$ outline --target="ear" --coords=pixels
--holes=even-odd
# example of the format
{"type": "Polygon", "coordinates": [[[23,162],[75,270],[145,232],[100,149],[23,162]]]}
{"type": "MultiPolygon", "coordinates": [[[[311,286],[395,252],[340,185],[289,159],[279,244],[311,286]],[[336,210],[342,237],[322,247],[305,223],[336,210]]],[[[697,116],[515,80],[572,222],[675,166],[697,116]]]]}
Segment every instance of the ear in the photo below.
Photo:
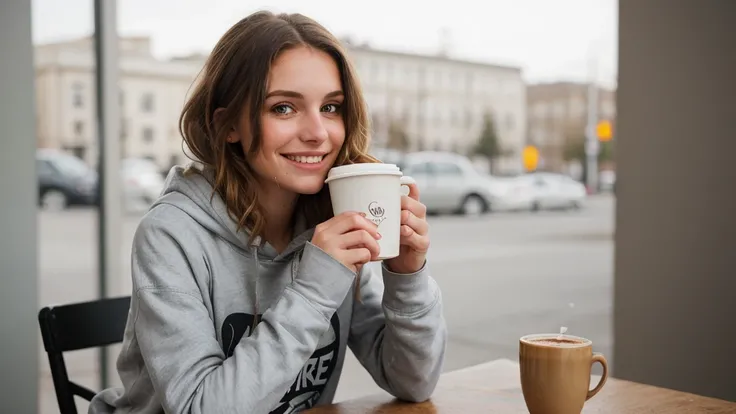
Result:
{"type": "MultiPolygon", "coordinates": [[[[233,127],[228,134],[226,139],[228,143],[235,143],[240,141],[240,136],[235,127],[233,127]]],[[[219,123],[223,122],[223,118],[225,113],[226,108],[219,108],[214,111],[213,117],[215,124],[219,124],[219,123]]]]}

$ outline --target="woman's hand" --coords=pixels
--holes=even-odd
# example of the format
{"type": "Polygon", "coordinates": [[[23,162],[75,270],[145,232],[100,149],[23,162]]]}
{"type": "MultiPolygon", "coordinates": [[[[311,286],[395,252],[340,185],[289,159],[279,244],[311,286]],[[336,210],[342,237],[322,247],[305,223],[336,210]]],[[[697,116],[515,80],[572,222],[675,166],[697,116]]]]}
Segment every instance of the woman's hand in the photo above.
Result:
{"type": "Polygon", "coordinates": [[[365,217],[364,213],[352,212],[344,212],[316,226],[311,242],[312,243],[356,273],[361,266],[379,257],[380,249],[377,240],[381,238],[376,225],[365,217]]]}
{"type": "Polygon", "coordinates": [[[427,253],[430,243],[428,234],[429,226],[426,220],[426,206],[419,201],[419,191],[416,184],[409,184],[410,191],[408,196],[402,196],[401,203],[400,251],[399,256],[385,261],[386,265],[391,272],[406,274],[414,273],[421,269],[425,262],[427,253]]]}

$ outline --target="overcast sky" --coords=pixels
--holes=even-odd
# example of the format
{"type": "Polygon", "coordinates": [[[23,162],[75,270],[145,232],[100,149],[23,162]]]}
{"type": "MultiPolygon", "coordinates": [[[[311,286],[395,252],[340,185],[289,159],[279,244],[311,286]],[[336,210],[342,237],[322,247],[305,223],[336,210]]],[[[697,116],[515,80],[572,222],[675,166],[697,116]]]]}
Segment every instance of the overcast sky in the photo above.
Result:
{"type": "MultiPolygon", "coordinates": [[[[521,66],[528,81],[571,80],[588,80],[595,72],[598,80],[607,84],[615,83],[617,60],[617,0],[456,0],[429,5],[427,1],[407,0],[338,1],[312,0],[249,1],[245,0],[118,0],[118,30],[123,35],[151,35],[153,42],[154,54],[161,58],[210,50],[219,37],[234,23],[251,12],[261,9],[302,13],[315,19],[339,36],[349,36],[378,48],[430,54],[438,50],[444,31],[451,45],[451,55],[461,58],[493,63],[521,66]]],[[[33,36],[37,44],[89,35],[93,30],[92,0],[33,0],[33,36]]]]}

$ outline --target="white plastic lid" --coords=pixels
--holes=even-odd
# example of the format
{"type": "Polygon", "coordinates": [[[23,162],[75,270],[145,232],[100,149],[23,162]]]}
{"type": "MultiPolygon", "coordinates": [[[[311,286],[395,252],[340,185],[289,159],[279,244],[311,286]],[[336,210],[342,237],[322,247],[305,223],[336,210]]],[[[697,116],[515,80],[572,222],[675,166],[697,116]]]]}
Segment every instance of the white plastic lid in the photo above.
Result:
{"type": "Polygon", "coordinates": [[[329,171],[325,183],[338,179],[366,175],[392,175],[399,176],[403,175],[399,168],[395,164],[375,163],[359,163],[357,164],[352,164],[335,167],[329,171]]]}

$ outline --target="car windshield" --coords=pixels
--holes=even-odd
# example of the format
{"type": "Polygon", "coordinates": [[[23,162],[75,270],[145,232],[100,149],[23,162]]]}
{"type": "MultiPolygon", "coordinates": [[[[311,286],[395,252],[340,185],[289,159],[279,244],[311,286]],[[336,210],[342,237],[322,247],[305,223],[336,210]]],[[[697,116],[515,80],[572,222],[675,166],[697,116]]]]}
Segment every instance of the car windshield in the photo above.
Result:
{"type": "Polygon", "coordinates": [[[65,156],[59,156],[52,159],[53,164],[61,173],[66,174],[73,176],[83,176],[89,174],[91,171],[90,167],[88,166],[82,161],[76,157],[64,155],[65,156]]]}

